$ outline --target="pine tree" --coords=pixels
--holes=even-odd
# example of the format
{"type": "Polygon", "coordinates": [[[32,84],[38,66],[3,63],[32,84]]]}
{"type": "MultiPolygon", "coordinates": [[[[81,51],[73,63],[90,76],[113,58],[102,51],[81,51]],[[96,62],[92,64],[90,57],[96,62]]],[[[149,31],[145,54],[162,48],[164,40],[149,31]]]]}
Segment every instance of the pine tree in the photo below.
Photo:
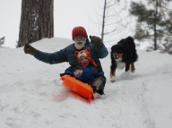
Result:
{"type": "Polygon", "coordinates": [[[131,5],[130,13],[135,16],[137,17],[137,19],[138,23],[136,27],[136,31],[135,36],[136,39],[141,40],[151,38],[155,39],[154,40],[154,50],[158,49],[157,48],[157,40],[162,40],[165,35],[171,34],[171,23],[172,21],[170,20],[171,16],[170,17],[171,13],[168,14],[167,12],[167,8],[164,7],[169,3],[167,2],[171,2],[172,0],[148,0],[147,3],[148,1],[149,9],[147,6],[140,2],[141,3],[132,2],[131,5]],[[140,24],[140,27],[137,26],[140,24]],[[150,7],[151,5],[152,7],[152,8],[150,7]]]}
{"type": "Polygon", "coordinates": [[[26,44],[28,44],[47,37],[50,38],[54,36],[54,20],[53,16],[54,6],[54,0],[22,0],[22,9],[20,25],[19,39],[18,43],[18,47],[20,47],[26,44]]]}

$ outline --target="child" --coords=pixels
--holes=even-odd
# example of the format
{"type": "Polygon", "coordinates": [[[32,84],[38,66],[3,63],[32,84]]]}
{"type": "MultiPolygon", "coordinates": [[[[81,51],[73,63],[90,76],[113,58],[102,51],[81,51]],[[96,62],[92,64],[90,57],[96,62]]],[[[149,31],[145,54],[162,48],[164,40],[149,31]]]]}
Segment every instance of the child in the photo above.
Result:
{"type": "Polygon", "coordinates": [[[76,50],[75,55],[77,58],[79,65],[76,66],[72,66],[67,69],[66,70],[64,74],[61,75],[63,75],[68,74],[85,83],[90,84],[93,89],[93,91],[99,93],[101,95],[105,94],[104,93],[104,88],[106,80],[104,74],[104,72],[98,70],[97,65],[94,60],[90,57],[90,49],[88,48],[85,50],[77,51],[76,50]]]}

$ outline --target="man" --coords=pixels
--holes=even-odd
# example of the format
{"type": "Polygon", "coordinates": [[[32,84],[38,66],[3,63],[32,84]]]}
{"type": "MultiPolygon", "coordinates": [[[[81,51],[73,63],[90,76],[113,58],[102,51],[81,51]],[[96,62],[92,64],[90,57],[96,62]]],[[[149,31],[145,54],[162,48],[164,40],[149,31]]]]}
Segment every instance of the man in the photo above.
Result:
{"type": "MultiPolygon", "coordinates": [[[[54,53],[46,53],[38,50],[29,45],[25,45],[24,50],[24,51],[26,54],[30,54],[32,55],[39,60],[45,62],[45,63],[54,64],[65,62],[70,62],[68,63],[72,66],[76,66],[78,65],[78,61],[76,55],[75,57],[75,52],[78,51],[84,50],[85,49],[90,48],[90,51],[91,57],[95,62],[97,65],[98,72],[102,72],[103,71],[102,68],[99,58],[103,58],[107,56],[108,54],[107,48],[105,46],[100,38],[95,36],[90,36],[91,42],[89,42],[87,33],[84,27],[80,26],[76,26],[78,27],[74,27],[72,31],[72,38],[74,42],[74,43],[54,53]]],[[[93,83],[94,88],[96,88],[95,92],[102,92],[98,94],[102,94],[104,93],[104,89],[105,83],[102,87],[102,83],[104,83],[106,82],[106,78],[104,76],[103,80],[102,78],[97,78],[93,83]]]]}

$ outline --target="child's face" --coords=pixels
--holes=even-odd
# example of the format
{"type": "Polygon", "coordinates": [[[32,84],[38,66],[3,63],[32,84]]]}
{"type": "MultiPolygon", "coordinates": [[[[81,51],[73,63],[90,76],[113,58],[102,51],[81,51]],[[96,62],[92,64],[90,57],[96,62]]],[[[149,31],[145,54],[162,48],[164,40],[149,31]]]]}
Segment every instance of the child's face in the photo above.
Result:
{"type": "Polygon", "coordinates": [[[81,56],[80,59],[80,63],[85,66],[88,66],[89,62],[89,61],[85,56],[81,56]]]}

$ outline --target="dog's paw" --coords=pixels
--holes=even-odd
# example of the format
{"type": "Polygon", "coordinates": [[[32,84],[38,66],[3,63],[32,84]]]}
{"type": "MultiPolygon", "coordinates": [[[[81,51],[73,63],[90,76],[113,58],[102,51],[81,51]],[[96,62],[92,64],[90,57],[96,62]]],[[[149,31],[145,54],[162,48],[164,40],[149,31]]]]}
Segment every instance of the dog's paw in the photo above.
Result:
{"type": "Polygon", "coordinates": [[[133,74],[135,71],[135,67],[134,63],[132,64],[131,65],[130,69],[133,74]]]}
{"type": "Polygon", "coordinates": [[[115,76],[111,76],[110,79],[111,82],[115,82],[116,80],[115,76]]]}
{"type": "Polygon", "coordinates": [[[136,72],[134,71],[136,70],[131,70],[132,73],[136,72]]]}

